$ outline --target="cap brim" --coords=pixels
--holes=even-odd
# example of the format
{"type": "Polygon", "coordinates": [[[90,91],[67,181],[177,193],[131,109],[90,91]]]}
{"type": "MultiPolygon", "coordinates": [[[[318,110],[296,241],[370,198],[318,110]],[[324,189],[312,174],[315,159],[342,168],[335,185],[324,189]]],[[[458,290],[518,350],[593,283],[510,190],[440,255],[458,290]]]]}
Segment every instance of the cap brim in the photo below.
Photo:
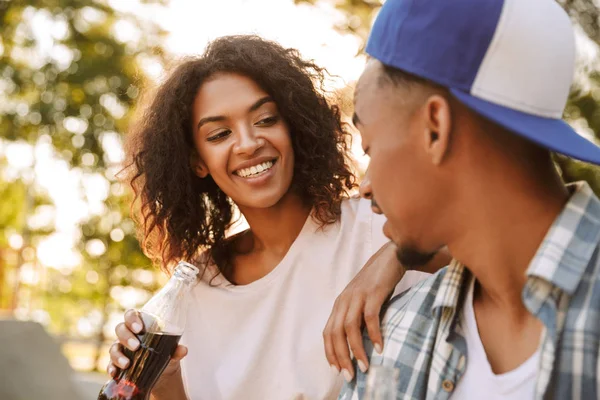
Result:
{"type": "Polygon", "coordinates": [[[548,149],[577,159],[595,164],[600,164],[600,147],[581,136],[565,121],[557,119],[540,117],[507,108],[475,97],[457,89],[450,89],[451,93],[461,102],[479,114],[507,129],[548,149]]]}

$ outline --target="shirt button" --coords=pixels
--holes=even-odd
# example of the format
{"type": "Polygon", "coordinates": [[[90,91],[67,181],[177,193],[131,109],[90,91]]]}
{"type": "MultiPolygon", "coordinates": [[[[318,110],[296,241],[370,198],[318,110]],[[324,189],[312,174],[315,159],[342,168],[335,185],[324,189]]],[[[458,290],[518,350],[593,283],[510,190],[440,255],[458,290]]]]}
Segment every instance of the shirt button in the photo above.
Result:
{"type": "Polygon", "coordinates": [[[447,379],[442,382],[442,387],[444,391],[448,392],[452,392],[454,388],[454,383],[451,381],[447,379]]]}

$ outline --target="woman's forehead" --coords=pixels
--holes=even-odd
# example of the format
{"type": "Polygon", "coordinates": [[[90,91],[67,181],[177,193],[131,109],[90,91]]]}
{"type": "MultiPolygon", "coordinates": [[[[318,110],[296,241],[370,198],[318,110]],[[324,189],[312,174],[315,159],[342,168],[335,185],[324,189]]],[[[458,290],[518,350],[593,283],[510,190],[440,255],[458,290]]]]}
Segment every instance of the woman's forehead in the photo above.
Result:
{"type": "Polygon", "coordinates": [[[269,96],[256,82],[249,78],[242,75],[234,74],[221,74],[206,82],[201,86],[196,96],[194,103],[194,111],[198,118],[202,118],[206,116],[222,115],[232,113],[246,113],[253,110],[250,109],[258,100],[269,96]]]}

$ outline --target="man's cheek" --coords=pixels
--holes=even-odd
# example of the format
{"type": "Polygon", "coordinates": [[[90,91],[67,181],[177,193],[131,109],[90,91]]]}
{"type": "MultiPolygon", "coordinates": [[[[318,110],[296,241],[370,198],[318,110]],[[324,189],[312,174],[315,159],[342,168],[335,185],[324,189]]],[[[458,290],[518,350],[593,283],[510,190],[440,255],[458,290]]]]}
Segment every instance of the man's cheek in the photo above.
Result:
{"type": "Polygon", "coordinates": [[[371,161],[369,167],[369,177],[371,181],[371,187],[372,187],[374,196],[381,197],[380,191],[385,190],[385,186],[389,183],[390,174],[388,170],[385,166],[385,162],[380,158],[376,156],[372,156],[371,161]]]}

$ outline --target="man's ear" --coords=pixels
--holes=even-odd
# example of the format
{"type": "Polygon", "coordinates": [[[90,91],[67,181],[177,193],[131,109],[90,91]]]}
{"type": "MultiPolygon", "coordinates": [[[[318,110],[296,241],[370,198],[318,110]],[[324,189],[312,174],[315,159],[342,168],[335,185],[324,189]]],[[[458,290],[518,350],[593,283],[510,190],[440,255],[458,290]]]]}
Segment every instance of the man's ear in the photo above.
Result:
{"type": "Polygon", "coordinates": [[[209,171],[205,164],[200,157],[196,151],[193,151],[190,157],[190,165],[192,169],[197,176],[201,178],[205,178],[209,175],[209,171]]]}
{"type": "Polygon", "coordinates": [[[438,94],[434,94],[427,100],[423,110],[425,121],[424,142],[426,151],[429,155],[431,160],[434,165],[440,165],[449,151],[450,138],[452,131],[452,124],[450,104],[444,96],[438,94]]]}

